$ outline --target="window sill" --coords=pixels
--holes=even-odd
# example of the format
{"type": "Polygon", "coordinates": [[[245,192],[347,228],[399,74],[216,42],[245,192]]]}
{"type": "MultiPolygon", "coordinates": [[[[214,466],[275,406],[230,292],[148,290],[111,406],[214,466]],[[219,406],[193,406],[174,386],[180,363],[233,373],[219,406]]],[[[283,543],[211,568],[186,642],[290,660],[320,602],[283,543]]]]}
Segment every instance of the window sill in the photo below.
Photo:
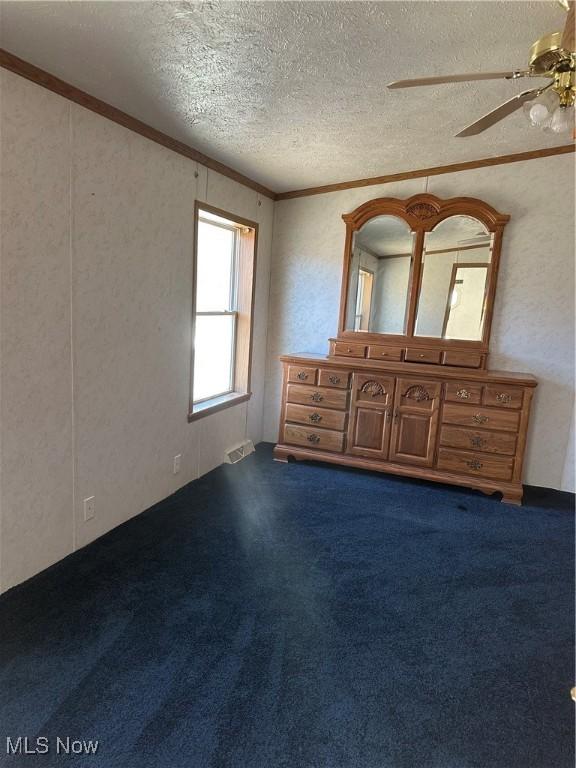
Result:
{"type": "Polygon", "coordinates": [[[192,412],[188,414],[188,423],[192,422],[209,415],[247,401],[251,398],[251,393],[242,393],[235,392],[216,397],[193,406],[192,412]]]}

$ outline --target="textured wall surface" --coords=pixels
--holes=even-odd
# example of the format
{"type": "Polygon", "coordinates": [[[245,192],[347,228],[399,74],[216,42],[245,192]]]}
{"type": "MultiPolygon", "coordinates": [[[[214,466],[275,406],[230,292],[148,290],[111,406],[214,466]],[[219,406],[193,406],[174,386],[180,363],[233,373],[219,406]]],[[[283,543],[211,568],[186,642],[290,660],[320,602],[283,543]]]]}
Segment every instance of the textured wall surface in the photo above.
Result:
{"type": "MultiPolygon", "coordinates": [[[[441,197],[470,196],[482,199],[512,217],[505,231],[493,326],[489,366],[494,369],[531,372],[538,378],[524,480],[531,484],[573,491],[574,485],[570,456],[574,390],[574,157],[561,156],[429,178],[428,191],[441,197]]],[[[281,381],[278,354],[294,352],[327,352],[327,338],[337,333],[339,297],[345,229],[341,216],[370,199],[382,196],[403,198],[426,190],[426,179],[422,179],[278,202],[275,213],[265,420],[265,439],[277,441],[281,381]]]]}
{"type": "Polygon", "coordinates": [[[525,69],[531,44],[542,35],[563,28],[565,13],[556,2],[324,2],[293,0],[278,2],[90,2],[0,2],[0,42],[1,46],[104,100],[280,191],[564,144],[568,138],[531,130],[521,110],[485,133],[464,139],[454,137],[459,130],[521,91],[534,86],[532,82],[497,80],[394,91],[384,86],[392,80],[444,74],[525,69]]]}
{"type": "Polygon", "coordinates": [[[70,363],[71,355],[69,160],[70,156],[69,105],[62,99],[0,70],[1,101],[0,180],[1,206],[0,285],[0,588],[5,574],[10,586],[67,555],[73,548],[72,420],[70,363]]]}
{"type": "Polygon", "coordinates": [[[257,442],[261,437],[273,203],[251,191],[157,145],[2,69],[2,149],[1,356],[2,484],[0,490],[0,577],[3,590],[25,579],[222,463],[224,451],[248,435],[257,442]],[[255,315],[252,401],[187,424],[192,273],[193,206],[195,197],[260,223],[255,315]],[[96,498],[96,518],[84,523],[82,501],[93,494],[96,498]],[[172,473],[172,459],[182,453],[182,470],[176,477],[172,473]]]}

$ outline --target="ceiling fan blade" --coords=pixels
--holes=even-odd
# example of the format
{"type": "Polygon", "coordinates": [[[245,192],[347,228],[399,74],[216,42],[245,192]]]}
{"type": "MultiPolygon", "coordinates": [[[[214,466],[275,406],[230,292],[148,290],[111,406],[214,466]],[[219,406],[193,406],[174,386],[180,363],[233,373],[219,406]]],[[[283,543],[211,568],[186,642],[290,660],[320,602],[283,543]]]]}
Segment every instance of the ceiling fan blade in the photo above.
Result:
{"type": "Polygon", "coordinates": [[[511,98],[464,129],[455,136],[460,137],[465,137],[479,134],[485,130],[511,114],[518,109],[527,101],[539,95],[543,89],[532,89],[534,90],[525,91],[511,98]]]}
{"type": "Polygon", "coordinates": [[[572,0],[569,4],[567,17],[561,41],[561,47],[565,50],[572,52],[575,52],[575,4],[572,0]]]}
{"type": "Polygon", "coordinates": [[[515,79],[530,75],[529,71],[508,71],[506,72],[479,73],[451,75],[413,79],[395,81],[388,84],[386,88],[395,89],[422,86],[450,83],[476,81],[496,79],[515,79]]]}

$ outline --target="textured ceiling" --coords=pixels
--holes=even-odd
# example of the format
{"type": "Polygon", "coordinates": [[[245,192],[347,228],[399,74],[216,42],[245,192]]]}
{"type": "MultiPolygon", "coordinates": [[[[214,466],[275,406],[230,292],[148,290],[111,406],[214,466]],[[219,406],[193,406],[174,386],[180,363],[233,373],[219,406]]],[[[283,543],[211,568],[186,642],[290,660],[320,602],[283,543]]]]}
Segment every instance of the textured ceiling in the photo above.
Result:
{"type": "Polygon", "coordinates": [[[554,0],[532,2],[0,2],[0,44],[4,48],[242,172],[277,191],[281,191],[558,145],[568,140],[528,128],[521,111],[478,137],[454,139],[453,134],[489,109],[525,88],[524,82],[490,81],[470,85],[457,84],[389,92],[384,85],[394,79],[446,73],[520,68],[526,65],[530,43],[543,34],[563,27],[565,14],[554,0]]]}

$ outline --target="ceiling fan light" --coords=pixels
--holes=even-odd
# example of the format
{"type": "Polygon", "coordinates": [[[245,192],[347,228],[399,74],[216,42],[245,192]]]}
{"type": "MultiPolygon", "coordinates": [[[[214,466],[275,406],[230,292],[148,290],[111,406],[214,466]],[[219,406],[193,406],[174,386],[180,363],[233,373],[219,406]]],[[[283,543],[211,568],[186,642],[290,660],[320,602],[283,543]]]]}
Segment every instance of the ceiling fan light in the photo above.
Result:
{"type": "Polygon", "coordinates": [[[548,109],[551,114],[558,105],[560,101],[558,94],[550,86],[542,93],[538,99],[539,102],[545,105],[548,109]]]}
{"type": "Polygon", "coordinates": [[[547,106],[537,101],[532,102],[528,113],[528,117],[532,126],[537,127],[543,127],[550,119],[550,113],[547,106]]]}
{"type": "Polygon", "coordinates": [[[530,110],[534,103],[534,100],[530,100],[525,102],[522,107],[523,112],[527,119],[529,120],[529,118],[530,110]]]}
{"type": "Polygon", "coordinates": [[[559,103],[558,95],[551,89],[547,89],[544,93],[542,93],[534,99],[525,103],[523,108],[526,116],[531,126],[546,130],[549,126],[552,115],[559,103]]]}
{"type": "Polygon", "coordinates": [[[574,125],[574,106],[558,106],[552,115],[550,123],[550,130],[555,133],[559,134],[563,133],[567,133],[571,131],[574,125]]]}

